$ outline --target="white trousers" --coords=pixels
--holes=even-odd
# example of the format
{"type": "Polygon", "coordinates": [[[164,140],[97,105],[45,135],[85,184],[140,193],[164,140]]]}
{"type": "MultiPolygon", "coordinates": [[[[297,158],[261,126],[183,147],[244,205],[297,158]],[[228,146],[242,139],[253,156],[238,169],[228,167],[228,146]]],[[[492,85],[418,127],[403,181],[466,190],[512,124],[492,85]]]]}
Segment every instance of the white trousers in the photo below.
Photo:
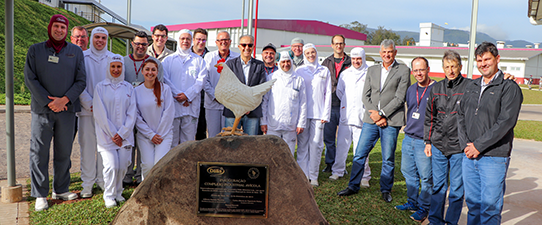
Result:
{"type": "Polygon", "coordinates": [[[103,169],[104,184],[105,190],[103,194],[103,200],[115,200],[119,196],[121,196],[123,191],[122,182],[127,170],[128,165],[130,164],[131,159],[132,147],[130,146],[126,148],[125,147],[116,149],[105,149],[98,145],[98,151],[102,156],[104,168],[103,169]]]}
{"type": "Polygon", "coordinates": [[[162,137],[163,139],[162,143],[158,145],[154,144],[151,140],[145,137],[139,133],[137,133],[136,138],[139,149],[140,149],[141,157],[142,181],[147,176],[149,172],[158,161],[170,151],[173,134],[170,132],[166,137],[162,137]]]}
{"type": "Polygon", "coordinates": [[[298,158],[297,160],[299,165],[307,177],[311,180],[317,180],[319,173],[319,167],[321,162],[323,149],[324,149],[323,136],[324,124],[318,119],[309,119],[307,122],[307,128],[304,129],[304,132],[298,135],[298,152],[297,154],[298,158]]]}
{"type": "Polygon", "coordinates": [[[268,130],[267,133],[267,135],[274,135],[279,137],[283,139],[287,144],[292,154],[293,157],[295,152],[295,147],[297,139],[297,136],[296,131],[282,131],[272,130],[268,130]]]}
{"type": "Polygon", "coordinates": [[[209,138],[214,137],[219,133],[220,133],[225,124],[225,118],[223,115],[223,109],[218,110],[212,109],[205,109],[205,120],[206,118],[208,136],[209,138]]]}
{"type": "Polygon", "coordinates": [[[95,128],[95,124],[93,116],[82,116],[78,118],[78,138],[80,146],[80,163],[82,186],[84,188],[92,188],[95,183],[103,183],[103,173],[101,172],[103,169],[103,164],[101,155],[97,151],[97,144],[95,128]]]}
{"type": "Polygon", "coordinates": [[[182,143],[186,141],[195,140],[195,135],[197,131],[198,118],[190,116],[184,116],[176,118],[175,118],[173,122],[173,136],[171,145],[171,149],[182,143]]]}
{"type": "MultiPolygon", "coordinates": [[[[335,162],[332,167],[332,173],[342,177],[346,168],[346,161],[350,147],[353,140],[353,151],[354,155],[355,155],[362,128],[357,126],[344,124],[340,123],[338,128],[337,143],[335,162]]],[[[368,155],[365,162],[365,166],[364,173],[361,179],[369,181],[371,177],[371,173],[368,161],[370,160],[368,155]]]]}

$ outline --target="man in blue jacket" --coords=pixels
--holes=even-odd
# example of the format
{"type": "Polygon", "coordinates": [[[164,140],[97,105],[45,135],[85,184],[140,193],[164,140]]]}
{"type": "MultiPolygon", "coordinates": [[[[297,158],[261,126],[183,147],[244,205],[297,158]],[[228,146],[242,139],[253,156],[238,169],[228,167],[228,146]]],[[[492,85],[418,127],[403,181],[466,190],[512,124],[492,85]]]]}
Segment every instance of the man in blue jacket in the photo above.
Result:
{"type": "Polygon", "coordinates": [[[521,88],[513,81],[504,79],[504,75],[498,66],[500,59],[496,45],[484,41],[475,51],[477,66],[482,76],[467,85],[463,99],[460,103],[458,123],[460,146],[464,151],[465,155],[463,159],[462,168],[466,202],[469,209],[467,224],[500,224],[503,205],[503,198],[505,190],[505,180],[510,159],[514,134],[513,130],[516,124],[523,99],[521,88]]]}
{"type": "Polygon", "coordinates": [[[40,211],[48,208],[47,197],[49,190],[49,156],[51,140],[54,139],[53,159],[54,174],[52,199],[72,200],[78,198],[77,194],[69,192],[71,160],[70,159],[74,137],[75,119],[75,113],[80,111],[79,97],[86,86],[86,74],[83,53],[80,47],[66,42],[66,38],[68,30],[68,19],[58,13],[52,17],[48,26],[49,41],[38,43],[31,46],[28,51],[24,71],[25,83],[31,94],[31,131],[30,156],[31,196],[36,198],[35,210],[40,211]]]}

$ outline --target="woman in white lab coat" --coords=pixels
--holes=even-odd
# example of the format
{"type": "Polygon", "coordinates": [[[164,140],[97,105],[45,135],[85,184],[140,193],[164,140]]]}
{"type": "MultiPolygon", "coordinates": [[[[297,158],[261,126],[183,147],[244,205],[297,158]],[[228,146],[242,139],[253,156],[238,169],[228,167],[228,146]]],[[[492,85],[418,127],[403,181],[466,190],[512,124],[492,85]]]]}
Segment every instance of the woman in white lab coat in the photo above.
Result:
{"type": "Polygon", "coordinates": [[[98,151],[102,157],[104,168],[103,170],[105,189],[103,196],[107,208],[115,207],[118,202],[126,201],[122,195],[123,188],[122,182],[130,162],[132,147],[134,143],[133,129],[136,121],[136,108],[132,85],[124,80],[124,60],[122,56],[118,55],[113,55],[110,59],[109,66],[107,72],[106,79],[97,84],[94,91],[93,105],[98,151]]]}
{"type": "Polygon", "coordinates": [[[143,73],[145,81],[140,85],[134,89],[137,109],[137,120],[136,125],[137,129],[136,140],[141,153],[142,178],[144,179],[152,168],[164,155],[168,153],[171,148],[171,144],[173,135],[173,123],[175,111],[172,94],[169,86],[159,81],[157,77],[158,71],[158,63],[153,60],[147,60],[143,65],[143,73]]]}
{"type": "Polygon", "coordinates": [[[303,46],[304,58],[304,65],[297,69],[296,73],[304,79],[306,87],[307,105],[307,122],[305,130],[298,136],[298,163],[310,181],[312,186],[318,186],[319,167],[324,146],[323,141],[323,133],[324,125],[330,120],[331,108],[331,79],[329,70],[318,62],[318,54],[314,45],[310,43],[303,46]]]}

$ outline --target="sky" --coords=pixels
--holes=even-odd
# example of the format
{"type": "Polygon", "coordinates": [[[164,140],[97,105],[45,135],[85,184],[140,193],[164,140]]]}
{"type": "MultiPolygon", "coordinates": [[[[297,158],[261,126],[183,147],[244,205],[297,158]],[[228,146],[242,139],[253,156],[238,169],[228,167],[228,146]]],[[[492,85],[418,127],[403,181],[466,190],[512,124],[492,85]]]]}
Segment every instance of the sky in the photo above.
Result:
{"type": "MultiPolygon", "coordinates": [[[[261,0],[259,4],[258,19],[289,19],[316,20],[330,23],[336,25],[346,24],[355,21],[365,24],[370,28],[375,28],[379,26],[398,31],[419,31],[419,23],[431,22],[447,29],[455,29],[470,30],[472,4],[471,0],[442,1],[438,0],[390,0],[382,1],[348,0],[277,0],[269,1],[261,0]]],[[[238,19],[242,18],[242,0],[212,0],[194,1],[172,0],[132,0],[132,23],[142,25],[148,29],[157,24],[169,25],[191,23],[238,19]]],[[[524,40],[532,42],[542,42],[542,25],[538,26],[532,25],[527,17],[528,7],[528,0],[479,0],[478,20],[477,31],[485,33],[498,40],[524,40]]],[[[101,0],[101,3],[121,16],[126,17],[127,13],[127,0],[101,0]]],[[[245,14],[247,14],[249,0],[245,0],[246,6],[245,14]]]]}

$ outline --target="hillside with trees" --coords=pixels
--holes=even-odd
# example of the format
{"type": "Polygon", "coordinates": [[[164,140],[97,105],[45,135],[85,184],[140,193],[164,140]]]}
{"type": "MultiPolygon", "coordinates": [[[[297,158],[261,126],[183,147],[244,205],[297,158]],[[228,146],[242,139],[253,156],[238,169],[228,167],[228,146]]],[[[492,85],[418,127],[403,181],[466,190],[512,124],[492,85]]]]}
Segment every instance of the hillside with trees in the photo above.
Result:
{"type": "MultiPolygon", "coordinates": [[[[27,50],[33,44],[48,40],[47,27],[51,16],[55,14],[61,14],[67,17],[69,21],[69,30],[75,26],[89,24],[89,21],[73,13],[63,9],[50,7],[31,0],[16,0],[14,3],[14,96],[15,104],[28,104],[30,100],[30,94],[24,83],[24,76],[23,71],[25,63],[27,50]]],[[[5,67],[4,65],[5,35],[4,31],[5,23],[5,1],[0,1],[0,25],[3,32],[0,33],[0,49],[4,50],[0,56],[0,62],[2,62],[0,69],[0,104],[4,104],[5,100],[5,67]]],[[[121,40],[113,39],[113,52],[125,55],[125,44],[121,40]]],[[[69,41],[70,32],[66,40],[69,41]]]]}

